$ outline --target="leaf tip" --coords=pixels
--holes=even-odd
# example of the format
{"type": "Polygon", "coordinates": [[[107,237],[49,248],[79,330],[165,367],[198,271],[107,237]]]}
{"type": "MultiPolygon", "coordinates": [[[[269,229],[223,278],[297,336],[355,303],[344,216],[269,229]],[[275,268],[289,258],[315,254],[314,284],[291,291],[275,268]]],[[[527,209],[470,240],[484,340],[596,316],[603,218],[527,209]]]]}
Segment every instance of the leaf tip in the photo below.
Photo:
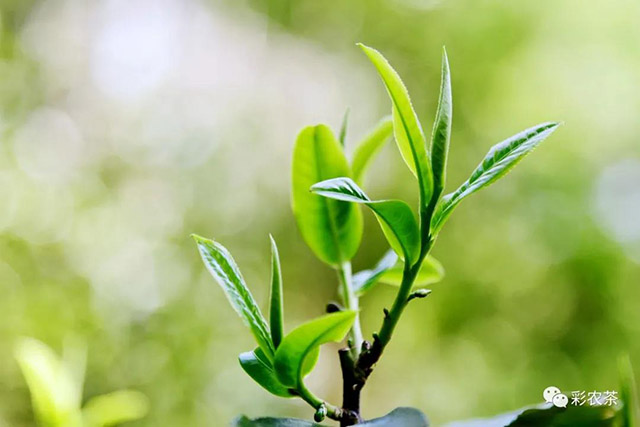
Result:
{"type": "Polygon", "coordinates": [[[365,54],[369,55],[374,52],[378,52],[373,48],[368,46],[362,43],[357,43],[356,45],[362,49],[365,53],[365,54]]]}
{"type": "Polygon", "coordinates": [[[271,248],[272,254],[277,254],[278,251],[277,246],[275,239],[271,233],[269,233],[269,236],[271,248]]]}
{"type": "Polygon", "coordinates": [[[546,123],[547,127],[546,132],[548,132],[547,136],[548,135],[556,131],[560,126],[564,125],[564,121],[551,121],[546,123]]]}
{"type": "Polygon", "coordinates": [[[191,233],[190,236],[196,243],[205,243],[208,239],[205,238],[195,233],[191,233]]]}

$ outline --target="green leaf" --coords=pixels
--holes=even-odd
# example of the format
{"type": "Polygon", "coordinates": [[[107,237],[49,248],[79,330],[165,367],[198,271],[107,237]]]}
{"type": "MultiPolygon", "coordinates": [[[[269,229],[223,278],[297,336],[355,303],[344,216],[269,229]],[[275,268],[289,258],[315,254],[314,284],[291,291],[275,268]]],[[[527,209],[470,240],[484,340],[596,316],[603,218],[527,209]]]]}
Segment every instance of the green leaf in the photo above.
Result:
{"type": "Polygon", "coordinates": [[[620,398],[622,405],[620,412],[621,423],[621,427],[637,427],[640,419],[640,411],[634,374],[631,362],[628,356],[624,356],[619,358],[618,364],[620,380],[620,398]]]}
{"type": "Polygon", "coordinates": [[[445,427],[530,427],[534,426],[557,427],[597,427],[616,426],[616,408],[609,406],[579,406],[569,405],[565,408],[560,408],[548,403],[522,409],[487,419],[479,419],[450,423],[445,427]]]}
{"type": "Polygon", "coordinates": [[[356,316],[356,311],[343,311],[325,315],[299,326],[285,337],[277,351],[275,357],[274,365],[277,377],[283,385],[293,388],[298,388],[301,384],[304,374],[303,370],[305,359],[312,351],[321,345],[330,342],[338,342],[344,339],[352,325],[356,316]]]}
{"type": "Polygon", "coordinates": [[[390,248],[372,269],[363,270],[355,274],[352,279],[352,285],[356,296],[360,297],[362,296],[374,287],[378,280],[386,271],[395,266],[398,260],[398,256],[394,250],[390,248]]]}
{"type": "Polygon", "coordinates": [[[77,384],[73,374],[69,372],[66,365],[51,348],[39,341],[31,338],[21,338],[15,346],[15,356],[29,388],[36,418],[44,425],[51,426],[79,427],[81,425],[80,398],[78,391],[81,386],[77,384]]]}
{"type": "Polygon", "coordinates": [[[452,102],[450,72],[446,51],[443,47],[440,95],[436,116],[432,133],[431,146],[431,161],[434,183],[434,193],[435,197],[439,197],[444,189],[446,177],[446,171],[447,159],[449,148],[452,119],[452,102]]]}
{"type": "Polygon", "coordinates": [[[148,413],[149,407],[149,402],[147,397],[143,394],[139,392],[131,390],[122,390],[95,397],[89,400],[83,409],[83,414],[86,426],[99,427],[110,426],[143,418],[148,413]]]}
{"type": "Polygon", "coordinates": [[[348,107],[343,117],[343,119],[340,130],[339,136],[339,140],[342,147],[346,146],[345,145],[347,131],[349,115],[350,114],[350,110],[348,107]]]}
{"type": "Polygon", "coordinates": [[[264,354],[260,348],[253,351],[243,353],[239,355],[239,362],[244,371],[255,381],[266,390],[277,396],[284,397],[295,397],[290,393],[288,388],[281,384],[277,378],[272,364],[264,354]]]}
{"type": "Polygon", "coordinates": [[[436,209],[431,225],[432,233],[436,234],[441,228],[454,209],[463,199],[494,182],[503,176],[522,159],[558,128],[559,123],[547,122],[525,130],[492,147],[483,160],[472,173],[469,179],[462,184],[456,191],[443,197],[436,209]]]}
{"type": "Polygon", "coordinates": [[[429,423],[425,415],[420,411],[418,409],[406,407],[401,407],[395,409],[385,416],[360,423],[358,426],[379,427],[428,427],[429,423]]]}
{"type": "Polygon", "coordinates": [[[222,288],[232,306],[250,329],[260,347],[271,360],[275,352],[275,348],[271,339],[269,327],[246,284],[234,259],[225,247],[214,241],[199,236],[193,235],[204,263],[207,269],[222,288]]]}
{"type": "Polygon", "coordinates": [[[323,425],[318,424],[308,421],[299,419],[287,418],[262,417],[251,419],[243,415],[237,418],[231,423],[231,427],[319,427],[323,425]]]}
{"type": "Polygon", "coordinates": [[[304,128],[298,137],[294,148],[292,170],[292,207],[300,231],[306,243],[323,262],[332,265],[337,265],[352,258],[357,251],[361,240],[363,228],[361,213],[357,206],[344,202],[320,198],[310,193],[309,188],[316,182],[341,176],[349,176],[351,172],[347,161],[340,145],[329,128],[324,125],[304,128]]]}
{"type": "MultiPolygon", "coordinates": [[[[424,259],[413,285],[414,288],[426,286],[441,281],[444,277],[445,272],[444,268],[440,262],[428,254],[424,259]]],[[[400,262],[380,275],[379,280],[380,282],[396,286],[400,286],[402,281],[404,267],[402,262],[400,262]]]]}
{"type": "MultiPolygon", "coordinates": [[[[428,421],[424,414],[415,408],[396,408],[387,415],[357,424],[357,426],[380,427],[429,427],[428,421]]],[[[287,418],[262,417],[251,419],[245,416],[240,416],[232,422],[232,427],[319,427],[324,425],[299,419],[287,418]]]]}
{"type": "Polygon", "coordinates": [[[271,247],[271,277],[270,310],[270,327],[272,340],[275,348],[278,347],[284,335],[283,288],[280,260],[277,246],[273,236],[270,235],[271,247]]]}
{"type": "Polygon", "coordinates": [[[413,213],[407,203],[397,200],[371,201],[365,193],[357,185],[354,181],[349,178],[342,177],[326,180],[315,184],[310,188],[313,193],[329,198],[363,204],[370,208],[376,215],[384,233],[391,246],[398,254],[411,263],[417,258],[419,249],[419,230],[413,213]]]}
{"type": "Polygon", "coordinates": [[[356,183],[361,183],[363,178],[364,173],[372,160],[389,138],[393,131],[393,123],[391,117],[389,116],[382,119],[370,133],[366,135],[362,141],[358,145],[354,153],[352,164],[352,177],[356,183]]]}
{"type": "Polygon", "coordinates": [[[428,155],[426,149],[426,141],[419,121],[411,103],[407,90],[398,74],[380,52],[364,45],[359,44],[376,68],[385,85],[392,102],[392,110],[395,138],[403,158],[410,169],[418,179],[420,190],[421,202],[424,206],[429,203],[433,187],[433,179],[428,155]]]}

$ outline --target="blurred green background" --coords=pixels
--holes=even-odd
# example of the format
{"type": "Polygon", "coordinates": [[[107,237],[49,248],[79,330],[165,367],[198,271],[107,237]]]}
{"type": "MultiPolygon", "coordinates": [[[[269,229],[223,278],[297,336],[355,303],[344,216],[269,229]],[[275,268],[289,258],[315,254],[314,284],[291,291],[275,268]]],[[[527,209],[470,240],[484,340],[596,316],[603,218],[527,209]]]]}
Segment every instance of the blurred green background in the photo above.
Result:
{"type": "MultiPolygon", "coordinates": [[[[1,0],[0,18],[0,426],[34,426],[28,391],[13,356],[14,341],[29,335],[60,349],[65,336],[84,336],[89,346],[86,398],[120,388],[140,389],[152,399],[150,416],[132,426],[223,426],[237,414],[311,417],[313,411],[300,401],[278,399],[265,392],[240,370],[236,355],[253,347],[251,338],[200,261],[189,233],[216,238],[232,251],[257,299],[266,304],[269,269],[269,231],[277,238],[283,262],[287,329],[320,313],[336,291],[335,274],[315,259],[298,234],[289,206],[290,153],[297,131],[304,125],[325,121],[337,129],[346,108],[350,107],[349,148],[391,108],[382,84],[355,43],[360,41],[380,49],[403,76],[425,128],[430,130],[438,92],[441,47],[446,44],[452,68],[454,116],[448,190],[462,182],[492,144],[526,127],[547,120],[563,120],[566,124],[504,180],[462,204],[445,228],[434,251],[448,272],[429,298],[411,305],[363,395],[364,416],[379,416],[399,405],[419,407],[438,425],[451,420],[490,415],[542,400],[541,391],[552,384],[566,391],[617,389],[616,357],[626,351],[640,372],[640,2],[629,0],[482,1],[474,0],[256,0],[252,1],[160,0],[1,0]]],[[[411,201],[417,185],[390,143],[371,169],[365,188],[375,198],[398,194],[411,201]]],[[[341,400],[336,347],[327,347],[309,383],[312,389],[333,402],[341,400]]],[[[395,291],[382,285],[362,300],[364,332],[374,332],[395,291]]],[[[354,263],[356,270],[370,266],[387,248],[374,219],[367,213],[364,243],[354,263]]]]}

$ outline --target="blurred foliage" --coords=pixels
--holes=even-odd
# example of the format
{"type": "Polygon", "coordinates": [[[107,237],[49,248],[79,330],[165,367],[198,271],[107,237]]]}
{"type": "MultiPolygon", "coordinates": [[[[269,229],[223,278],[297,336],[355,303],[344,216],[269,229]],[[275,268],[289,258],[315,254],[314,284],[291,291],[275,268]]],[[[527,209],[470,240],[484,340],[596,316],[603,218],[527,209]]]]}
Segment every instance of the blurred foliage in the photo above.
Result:
{"type": "Polygon", "coordinates": [[[16,346],[15,355],[29,388],[34,412],[40,426],[45,427],[104,427],[142,418],[148,411],[148,400],[142,393],[129,390],[122,390],[94,397],[82,407],[82,395],[86,361],[86,346],[77,340],[68,340],[61,359],[49,347],[37,340],[30,338],[21,338],[16,346]]]}
{"type": "MultiPolygon", "coordinates": [[[[510,177],[456,210],[434,253],[448,273],[429,298],[409,308],[362,398],[366,417],[381,416],[397,406],[416,406],[437,426],[450,420],[489,416],[540,401],[542,390],[552,384],[563,390],[609,390],[617,388],[616,355],[627,351],[633,364],[640,367],[640,191],[640,86],[636,83],[640,70],[640,4],[631,0],[530,2],[461,0],[239,1],[162,0],[81,2],[77,0],[15,1],[1,1],[0,83],[0,426],[35,426],[27,388],[13,357],[12,348],[19,336],[32,336],[55,347],[71,333],[87,341],[89,355],[83,400],[120,388],[140,389],[151,399],[149,416],[131,425],[211,425],[211,420],[231,421],[237,414],[311,417],[305,404],[271,397],[244,375],[235,358],[251,345],[216,284],[207,276],[187,236],[192,232],[214,237],[232,251],[258,301],[267,303],[269,272],[269,231],[279,242],[285,287],[286,329],[320,314],[336,290],[336,278],[307,249],[295,226],[289,204],[290,149],[302,126],[325,121],[338,131],[346,107],[350,107],[347,148],[389,111],[387,96],[355,43],[361,41],[382,51],[400,72],[426,125],[433,117],[437,100],[441,45],[446,45],[451,65],[455,109],[447,191],[465,179],[489,146],[520,129],[548,119],[564,119],[565,126],[510,177]]],[[[410,201],[414,183],[390,143],[373,165],[364,189],[375,199],[400,192],[410,201]]],[[[340,383],[326,380],[339,374],[335,348],[325,350],[309,386],[332,401],[340,400],[340,383]]],[[[372,266],[387,249],[373,218],[365,214],[365,240],[355,261],[355,271],[372,266]]],[[[379,286],[362,300],[364,334],[376,329],[395,289],[379,286]]]]}

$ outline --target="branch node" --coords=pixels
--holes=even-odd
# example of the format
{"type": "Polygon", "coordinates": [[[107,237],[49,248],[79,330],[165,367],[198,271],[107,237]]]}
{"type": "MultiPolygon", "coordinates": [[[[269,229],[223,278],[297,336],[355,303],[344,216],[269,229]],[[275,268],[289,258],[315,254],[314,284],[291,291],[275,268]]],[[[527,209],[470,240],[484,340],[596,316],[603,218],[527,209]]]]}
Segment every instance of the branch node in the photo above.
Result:
{"type": "Polygon", "coordinates": [[[314,420],[317,422],[322,422],[325,418],[327,414],[327,408],[325,404],[326,403],[322,403],[317,409],[314,415],[314,420]]]}
{"type": "Polygon", "coordinates": [[[418,289],[410,294],[407,300],[407,302],[411,301],[412,299],[419,298],[424,298],[428,296],[432,291],[428,289],[418,289]]]}

